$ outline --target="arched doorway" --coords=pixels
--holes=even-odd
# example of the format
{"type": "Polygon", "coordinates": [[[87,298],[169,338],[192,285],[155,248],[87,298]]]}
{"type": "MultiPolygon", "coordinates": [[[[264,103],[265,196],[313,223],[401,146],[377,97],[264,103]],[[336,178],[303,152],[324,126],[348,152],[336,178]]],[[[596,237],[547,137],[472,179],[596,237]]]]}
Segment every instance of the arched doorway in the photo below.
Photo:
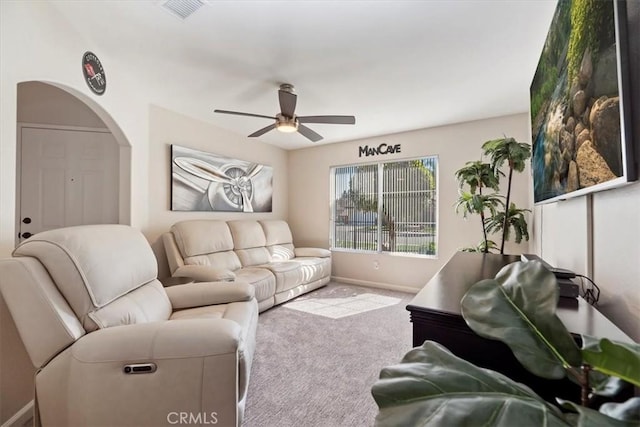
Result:
{"type": "Polygon", "coordinates": [[[117,125],[103,108],[90,98],[70,88],[47,82],[30,81],[19,83],[17,91],[17,164],[16,215],[17,243],[40,231],[67,226],[100,223],[130,223],[130,145],[117,125]]]}

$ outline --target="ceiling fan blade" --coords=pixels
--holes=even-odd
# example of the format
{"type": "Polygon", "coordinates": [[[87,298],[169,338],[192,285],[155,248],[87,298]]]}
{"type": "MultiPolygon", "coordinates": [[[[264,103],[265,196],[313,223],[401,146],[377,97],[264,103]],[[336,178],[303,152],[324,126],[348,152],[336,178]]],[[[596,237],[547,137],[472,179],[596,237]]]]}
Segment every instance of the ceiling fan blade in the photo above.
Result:
{"type": "Polygon", "coordinates": [[[301,124],[299,124],[298,128],[298,132],[313,142],[316,142],[322,139],[323,139],[323,137],[311,129],[301,124]]]}
{"type": "Polygon", "coordinates": [[[255,117],[271,119],[275,119],[275,117],[263,115],[249,113],[239,112],[224,110],[219,110],[217,109],[213,111],[216,113],[221,113],[226,114],[237,115],[255,117]]]}
{"type": "Polygon", "coordinates": [[[281,114],[287,117],[293,117],[295,111],[297,99],[297,95],[293,93],[283,90],[279,90],[279,99],[281,114]]]}
{"type": "Polygon", "coordinates": [[[299,123],[315,123],[338,124],[348,124],[352,125],[355,124],[355,117],[353,116],[327,115],[322,116],[299,116],[298,119],[299,123]]]}
{"type": "Polygon", "coordinates": [[[257,137],[262,135],[276,128],[275,122],[274,124],[267,126],[249,135],[248,137],[257,137]]]}

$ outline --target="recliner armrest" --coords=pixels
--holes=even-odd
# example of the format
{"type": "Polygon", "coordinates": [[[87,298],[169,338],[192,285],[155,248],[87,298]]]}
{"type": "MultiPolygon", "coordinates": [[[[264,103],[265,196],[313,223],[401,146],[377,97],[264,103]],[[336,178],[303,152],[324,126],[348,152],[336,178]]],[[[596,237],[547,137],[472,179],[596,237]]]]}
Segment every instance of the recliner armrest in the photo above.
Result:
{"type": "Polygon", "coordinates": [[[294,251],[296,257],[315,257],[326,258],[331,256],[331,252],[329,250],[321,248],[315,248],[301,247],[299,248],[295,248],[294,251]]]}
{"type": "Polygon", "coordinates": [[[254,287],[244,282],[203,282],[172,286],[165,289],[174,310],[218,304],[223,304],[235,302],[248,301],[254,298],[254,287]]]}
{"type": "Polygon", "coordinates": [[[245,341],[246,332],[240,324],[230,319],[205,319],[199,318],[143,323],[101,329],[88,334],[77,341],[38,375],[38,396],[65,395],[48,404],[48,415],[55,425],[88,425],[92,424],[127,425],[167,425],[169,412],[183,410],[211,414],[215,412],[218,425],[239,426],[242,411],[239,405],[248,381],[252,343],[245,341]],[[153,370],[153,363],[157,368],[154,373],[139,375],[127,375],[126,365],[147,364],[153,370]],[[106,390],[109,395],[106,399],[104,393],[95,393],[96,388],[106,390]],[[72,402],[73,404],[55,405],[60,402],[72,402]]]}
{"type": "Polygon", "coordinates": [[[173,272],[172,276],[177,277],[188,277],[193,279],[198,282],[234,281],[236,277],[235,273],[230,270],[208,266],[198,265],[184,265],[179,267],[173,272]]]}
{"type": "Polygon", "coordinates": [[[126,362],[213,356],[225,354],[235,354],[242,345],[242,329],[238,323],[227,319],[184,319],[159,322],[153,322],[120,326],[102,329],[88,334],[76,341],[72,347],[73,358],[83,363],[94,363],[120,361],[126,362]]]}

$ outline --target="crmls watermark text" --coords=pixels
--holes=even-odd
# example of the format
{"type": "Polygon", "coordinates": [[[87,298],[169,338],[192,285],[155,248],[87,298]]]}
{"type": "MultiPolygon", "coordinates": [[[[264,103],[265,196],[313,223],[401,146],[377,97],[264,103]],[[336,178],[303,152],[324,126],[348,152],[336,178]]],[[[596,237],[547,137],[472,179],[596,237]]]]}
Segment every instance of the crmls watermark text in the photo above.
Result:
{"type": "Polygon", "coordinates": [[[167,423],[174,425],[216,425],[218,422],[218,416],[217,412],[208,412],[210,413],[202,412],[195,413],[191,412],[169,412],[167,415],[167,423]]]}
{"type": "Polygon", "coordinates": [[[401,144],[390,145],[383,143],[376,147],[370,147],[367,145],[359,147],[359,157],[362,157],[362,155],[368,156],[386,154],[401,153],[401,144]]]}

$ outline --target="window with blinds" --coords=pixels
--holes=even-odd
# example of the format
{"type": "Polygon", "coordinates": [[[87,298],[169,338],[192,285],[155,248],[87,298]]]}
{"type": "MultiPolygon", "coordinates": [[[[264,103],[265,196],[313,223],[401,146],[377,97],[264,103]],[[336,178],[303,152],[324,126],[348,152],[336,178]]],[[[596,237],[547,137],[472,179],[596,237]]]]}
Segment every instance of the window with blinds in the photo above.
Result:
{"type": "Polygon", "coordinates": [[[345,166],[332,168],[332,249],[381,252],[389,252],[428,255],[437,255],[437,156],[423,158],[396,162],[345,166]]]}

